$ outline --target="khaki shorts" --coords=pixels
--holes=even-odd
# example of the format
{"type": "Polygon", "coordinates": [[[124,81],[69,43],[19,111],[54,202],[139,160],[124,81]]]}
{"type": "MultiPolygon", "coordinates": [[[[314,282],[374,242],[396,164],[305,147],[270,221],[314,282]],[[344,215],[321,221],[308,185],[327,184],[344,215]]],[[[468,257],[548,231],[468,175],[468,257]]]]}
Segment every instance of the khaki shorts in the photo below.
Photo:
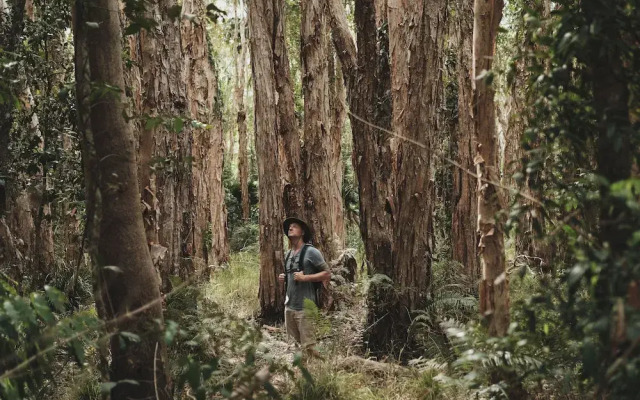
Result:
{"type": "Polygon", "coordinates": [[[305,314],[304,311],[297,311],[286,308],[285,311],[285,324],[287,333],[295,339],[301,346],[305,350],[314,346],[316,342],[314,328],[313,324],[305,314]]]}

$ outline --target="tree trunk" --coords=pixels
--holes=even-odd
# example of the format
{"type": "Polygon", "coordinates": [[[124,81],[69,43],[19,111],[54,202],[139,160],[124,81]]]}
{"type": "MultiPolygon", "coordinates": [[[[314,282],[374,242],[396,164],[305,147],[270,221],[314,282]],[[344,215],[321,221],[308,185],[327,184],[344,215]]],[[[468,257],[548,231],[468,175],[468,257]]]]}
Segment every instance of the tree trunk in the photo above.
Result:
{"type": "Polygon", "coordinates": [[[249,5],[250,47],[254,89],[254,107],[255,113],[254,124],[260,189],[259,194],[260,250],[260,278],[259,295],[262,318],[269,321],[281,320],[283,316],[283,287],[277,281],[277,275],[283,271],[283,235],[281,225],[283,218],[283,207],[281,193],[279,189],[281,184],[278,148],[278,131],[276,103],[276,81],[272,53],[272,29],[274,22],[274,8],[271,0],[252,0],[249,5]]]}
{"type": "Polygon", "coordinates": [[[284,209],[286,215],[300,217],[305,216],[304,201],[303,163],[301,148],[300,135],[295,114],[294,93],[291,78],[289,59],[286,43],[285,32],[286,0],[274,0],[274,20],[275,34],[270,29],[271,35],[274,39],[272,46],[277,96],[276,107],[282,169],[284,209]]]}
{"type": "Polygon", "coordinates": [[[245,11],[244,2],[241,0],[239,5],[237,0],[234,3],[236,23],[238,31],[235,38],[239,41],[236,48],[235,64],[236,68],[236,83],[234,93],[237,110],[237,122],[239,149],[238,152],[238,168],[241,191],[242,217],[244,221],[248,221],[250,217],[250,207],[248,183],[249,174],[248,155],[248,141],[246,121],[246,112],[244,104],[245,72],[246,56],[245,23],[244,17],[238,16],[245,11]],[[240,14],[237,10],[240,9],[240,14]]]}
{"type": "MultiPolygon", "coordinates": [[[[167,247],[166,255],[160,263],[160,271],[164,290],[171,290],[169,276],[176,275],[185,280],[195,272],[204,273],[207,265],[215,265],[228,259],[228,247],[226,237],[226,214],[222,181],[223,138],[217,93],[217,79],[210,61],[205,29],[199,20],[178,19],[179,24],[168,16],[168,10],[177,4],[172,0],[161,0],[151,4],[148,16],[157,20],[158,26],[150,31],[144,30],[130,40],[131,57],[139,67],[141,86],[134,100],[136,112],[142,116],[140,126],[139,167],[145,225],[149,244],[167,247]],[[190,121],[195,120],[210,126],[203,129],[190,121]]],[[[182,14],[201,15],[205,4],[199,0],[182,2],[182,14]]]]}
{"type": "MultiPolygon", "coordinates": [[[[207,23],[203,16],[193,20],[183,19],[180,36],[187,78],[187,109],[189,117],[210,126],[210,129],[194,128],[192,132],[190,154],[193,157],[188,205],[193,219],[191,230],[187,235],[191,237],[191,246],[193,250],[188,255],[194,257],[197,261],[204,260],[205,278],[210,272],[207,266],[220,264],[228,261],[229,251],[227,232],[225,197],[222,179],[223,161],[222,101],[218,97],[218,78],[209,50],[206,27],[207,23]]],[[[182,5],[184,15],[205,15],[205,2],[201,0],[183,0],[182,5]]]]}
{"type": "MultiPolygon", "coordinates": [[[[504,167],[503,180],[506,185],[513,187],[520,185],[520,189],[533,198],[542,199],[543,195],[540,186],[544,166],[528,172],[527,166],[530,153],[534,153],[540,144],[530,141],[524,144],[524,133],[530,117],[528,111],[531,102],[528,83],[532,79],[530,71],[532,59],[527,54],[538,50],[532,40],[532,34],[526,26],[525,16],[527,11],[523,9],[517,23],[516,44],[520,49],[521,57],[515,61],[515,73],[509,89],[508,106],[509,119],[505,130],[504,167]],[[526,173],[526,180],[522,182],[517,182],[512,178],[516,172],[526,173]],[[529,148],[528,152],[524,152],[524,147],[529,148]]],[[[544,225],[543,210],[541,205],[522,198],[517,200],[527,208],[521,218],[518,229],[515,234],[516,257],[520,255],[528,256],[527,260],[536,260],[535,267],[542,267],[550,265],[552,254],[550,247],[544,240],[544,225]]],[[[550,9],[549,0],[542,1],[528,1],[525,5],[539,15],[543,22],[549,18],[550,9]]]]}
{"type": "Polygon", "coordinates": [[[482,274],[479,292],[481,314],[489,320],[489,335],[500,336],[505,335],[509,324],[509,305],[508,278],[506,274],[503,224],[499,216],[503,206],[503,200],[497,185],[500,181],[497,156],[494,93],[493,88],[482,79],[474,79],[484,71],[491,71],[492,59],[495,52],[496,37],[504,3],[500,0],[474,0],[474,36],[473,51],[474,55],[473,74],[475,85],[475,133],[479,148],[474,160],[478,177],[478,210],[479,252],[482,270],[482,274]]]}
{"type": "Polygon", "coordinates": [[[329,72],[329,97],[331,121],[330,140],[331,145],[330,170],[333,174],[331,193],[333,193],[334,197],[332,204],[333,209],[331,225],[337,230],[334,233],[338,240],[339,247],[344,248],[345,231],[342,195],[343,166],[341,154],[342,146],[342,135],[346,113],[345,105],[346,101],[346,96],[341,68],[334,56],[333,51],[330,51],[328,72],[329,72]]]}
{"type": "Polygon", "coordinates": [[[304,141],[303,156],[304,162],[305,204],[306,218],[313,231],[315,245],[320,249],[327,260],[334,260],[338,255],[341,247],[340,238],[335,234],[340,231],[334,224],[334,216],[335,204],[339,202],[341,208],[341,193],[336,192],[335,171],[331,170],[333,155],[333,145],[331,140],[327,140],[331,133],[331,121],[329,109],[329,94],[328,63],[329,49],[326,32],[327,32],[325,2],[320,0],[303,0],[301,10],[302,15],[301,34],[302,81],[304,101],[304,141]]]}
{"type": "Polygon", "coordinates": [[[100,96],[89,97],[89,83],[124,89],[121,42],[122,38],[118,13],[111,12],[118,9],[118,4],[111,0],[96,0],[85,11],[83,2],[76,2],[76,77],[79,115],[82,120],[89,116],[90,124],[84,123],[83,158],[85,162],[88,216],[98,216],[87,221],[89,228],[100,234],[91,234],[98,251],[93,261],[100,259],[100,264],[96,266],[97,302],[103,318],[118,332],[125,331],[140,335],[140,343],[130,342],[123,346],[119,334],[111,338],[111,381],[134,380],[138,384],[120,383],[112,389],[111,397],[121,399],[141,399],[146,398],[169,399],[164,340],[157,328],[158,321],[162,324],[162,312],[158,285],[149,253],[139,206],[140,195],[137,184],[136,157],[132,132],[124,118],[123,91],[110,91],[100,96]],[[87,29],[87,22],[99,23],[99,28],[87,29]],[[145,306],[142,312],[131,312],[145,306]],[[110,269],[104,268],[108,266],[118,267],[110,269]]]}
{"type": "Polygon", "coordinates": [[[477,235],[476,231],[477,219],[477,180],[467,172],[475,169],[473,164],[474,144],[474,135],[472,74],[473,4],[465,0],[457,0],[456,17],[459,37],[458,60],[458,112],[457,131],[454,140],[457,150],[455,156],[456,162],[467,171],[457,167],[453,168],[453,201],[454,209],[452,219],[452,251],[453,259],[461,263],[466,273],[476,283],[480,275],[477,253],[477,235]]]}
{"type": "Polygon", "coordinates": [[[142,196],[143,212],[147,241],[150,246],[162,246],[167,249],[158,266],[161,277],[163,290],[168,292],[172,287],[168,276],[180,274],[180,260],[182,255],[181,236],[184,215],[181,210],[188,210],[187,197],[188,189],[186,185],[188,179],[184,162],[187,155],[188,134],[183,131],[179,134],[172,131],[174,124],[172,118],[185,116],[186,98],[185,76],[182,67],[182,58],[178,25],[168,19],[167,10],[174,4],[170,1],[155,1],[148,4],[147,17],[155,20],[159,26],[146,30],[142,30],[136,35],[130,37],[131,57],[137,66],[140,79],[140,89],[133,87],[135,110],[142,118],[138,127],[139,135],[139,183],[142,196]],[[166,120],[168,126],[162,124],[166,120]]]}
{"type": "MultiPolygon", "coordinates": [[[[349,30],[343,6],[339,0],[330,0],[329,4],[334,45],[341,62],[350,114],[354,153],[352,159],[358,180],[360,231],[364,243],[366,259],[372,273],[393,276],[392,247],[394,199],[393,194],[394,181],[393,162],[390,140],[390,78],[388,58],[388,36],[383,28],[378,35],[377,20],[386,22],[386,1],[383,8],[377,0],[375,5],[384,11],[377,15],[373,2],[367,0],[357,0],[355,4],[355,20],[357,35],[357,46],[349,30]]],[[[364,339],[369,349],[383,353],[389,344],[389,338],[394,334],[393,327],[383,321],[389,315],[386,305],[390,294],[383,285],[372,285],[368,297],[368,310],[367,323],[369,328],[364,339]]]]}
{"type": "Polygon", "coordinates": [[[395,227],[394,232],[394,269],[393,282],[398,291],[398,303],[393,311],[395,330],[402,333],[397,338],[399,348],[405,344],[401,342],[411,322],[410,312],[425,307],[430,280],[433,243],[433,229],[432,214],[433,206],[431,172],[431,145],[438,129],[438,114],[441,98],[441,69],[444,56],[444,35],[447,25],[447,0],[404,2],[396,0],[389,2],[389,34],[393,106],[393,130],[403,139],[399,142],[397,160],[398,165],[395,227]]]}

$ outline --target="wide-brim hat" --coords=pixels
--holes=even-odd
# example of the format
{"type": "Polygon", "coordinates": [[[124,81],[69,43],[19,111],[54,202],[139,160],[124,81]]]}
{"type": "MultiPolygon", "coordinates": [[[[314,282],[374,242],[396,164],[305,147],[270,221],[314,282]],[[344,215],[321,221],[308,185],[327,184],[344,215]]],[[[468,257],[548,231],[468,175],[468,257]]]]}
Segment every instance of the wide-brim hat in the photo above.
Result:
{"type": "Polygon", "coordinates": [[[285,236],[288,236],[289,227],[292,223],[296,223],[300,225],[304,231],[303,240],[305,243],[310,242],[312,237],[312,233],[310,228],[308,224],[304,221],[298,218],[294,217],[290,217],[285,219],[283,223],[283,232],[285,236]]]}

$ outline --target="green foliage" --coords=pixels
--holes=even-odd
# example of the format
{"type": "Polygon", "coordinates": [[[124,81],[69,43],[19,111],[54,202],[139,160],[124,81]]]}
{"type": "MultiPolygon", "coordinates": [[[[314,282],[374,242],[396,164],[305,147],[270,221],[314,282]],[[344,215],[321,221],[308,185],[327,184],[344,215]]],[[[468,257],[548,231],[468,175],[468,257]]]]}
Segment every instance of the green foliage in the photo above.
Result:
{"type": "MultiPolygon", "coordinates": [[[[80,260],[68,260],[65,256],[70,247],[78,245],[84,210],[83,178],[78,135],[76,125],[72,42],[67,30],[71,20],[70,2],[61,1],[44,1],[36,0],[33,5],[37,11],[37,17],[33,20],[25,15],[12,15],[7,19],[0,17],[0,25],[10,21],[10,25],[21,24],[23,30],[8,33],[7,40],[14,36],[15,46],[11,52],[11,70],[0,81],[10,78],[10,89],[16,101],[11,108],[2,110],[2,123],[5,128],[10,128],[8,148],[0,176],[5,180],[8,198],[15,199],[22,195],[28,197],[32,220],[37,231],[42,226],[66,227],[54,230],[55,265],[36,259],[24,248],[33,248],[35,243],[26,243],[19,250],[24,257],[17,265],[4,265],[6,273],[21,284],[20,291],[26,292],[42,288],[43,284],[55,280],[60,270],[80,260]],[[67,227],[78,225],[78,231],[72,233],[67,227]],[[29,271],[22,276],[21,271],[29,271]]],[[[10,55],[0,50],[0,58],[10,55]]],[[[23,241],[28,242],[34,239],[22,237],[23,241]]],[[[6,45],[2,39],[0,47],[6,45]]],[[[25,10],[14,10],[21,13],[25,10]]],[[[56,285],[62,288],[66,285],[56,285]]]]}
{"type": "Polygon", "coordinates": [[[237,226],[231,233],[229,241],[231,250],[236,252],[250,250],[256,248],[258,244],[259,234],[259,225],[249,222],[245,224],[237,226]]]}
{"type": "Polygon", "coordinates": [[[46,381],[52,379],[56,359],[64,358],[75,363],[80,367],[85,367],[86,352],[90,343],[102,326],[94,313],[85,311],[65,317],[67,302],[65,296],[55,288],[46,286],[44,293],[34,292],[27,297],[19,296],[14,288],[4,281],[0,280],[0,300],[2,304],[0,311],[0,352],[3,356],[0,360],[0,399],[17,399],[32,398],[40,392],[46,381]]]}
{"type": "Polygon", "coordinates": [[[243,387],[251,392],[244,398],[252,396],[263,398],[269,395],[278,395],[269,381],[264,382],[259,379],[261,369],[267,366],[272,373],[278,371],[292,373],[288,369],[277,365],[270,360],[268,348],[261,344],[261,332],[244,320],[224,313],[205,293],[202,288],[189,287],[171,298],[167,303],[167,327],[165,338],[171,349],[172,369],[176,378],[175,390],[180,394],[185,393],[188,387],[191,395],[198,399],[204,399],[214,395],[221,395],[227,398],[236,389],[243,387]]]}
{"type": "Polygon", "coordinates": [[[516,277],[511,279],[512,322],[507,336],[500,338],[488,337],[482,324],[473,322],[465,325],[452,319],[445,320],[441,324],[453,348],[456,359],[451,363],[456,379],[478,395],[494,398],[522,398],[539,392],[544,385],[546,395],[553,393],[557,395],[580,398],[589,394],[589,388],[584,386],[576,360],[578,356],[580,343],[571,338],[570,327],[566,323],[550,288],[557,288],[561,283],[559,279],[554,282],[552,276],[526,274],[521,277],[516,277]]]}
{"type": "Polygon", "coordinates": [[[233,252],[241,251],[258,243],[258,187],[256,179],[248,181],[250,210],[250,218],[247,222],[242,220],[242,198],[241,187],[239,181],[233,177],[230,168],[225,167],[223,174],[223,181],[225,192],[225,202],[227,210],[227,224],[229,235],[229,241],[231,249],[233,252]]]}
{"type": "MultiPolygon", "coordinates": [[[[523,16],[532,45],[521,56],[529,65],[530,91],[527,95],[530,119],[522,141],[525,152],[521,170],[515,178],[545,199],[541,209],[547,225],[537,230],[549,229],[548,243],[565,244],[566,254],[552,254],[552,274],[530,299],[530,304],[538,304],[529,310],[528,330],[536,333],[539,339],[545,338],[545,331],[554,330],[578,347],[567,352],[556,351],[565,358],[548,358],[549,367],[559,368],[568,364],[579,365],[582,382],[598,396],[617,398],[634,398],[640,389],[640,358],[635,350],[639,329],[640,312],[633,305],[632,285],[640,279],[640,270],[631,266],[639,265],[640,257],[634,239],[640,231],[639,196],[636,183],[622,165],[616,175],[607,171],[607,164],[618,165],[626,157],[638,160],[639,125],[630,115],[616,115],[616,104],[601,105],[607,91],[615,91],[632,114],[638,109],[640,49],[634,39],[640,27],[640,9],[637,1],[615,1],[611,2],[560,0],[550,18],[545,19],[534,5],[523,16]],[[600,88],[599,83],[610,77],[623,84],[618,88],[600,88]],[[611,60],[613,67],[601,72],[602,60],[611,60]],[[541,322],[556,313],[553,324],[541,322]]],[[[520,199],[512,211],[512,225],[524,213],[536,212],[531,203],[520,199]]]]}
{"type": "Polygon", "coordinates": [[[441,383],[437,380],[435,371],[431,370],[427,370],[419,375],[414,384],[413,392],[416,392],[416,398],[422,400],[436,400],[444,398],[444,389],[441,383]]]}
{"type": "Polygon", "coordinates": [[[290,400],[347,400],[354,399],[354,396],[348,391],[348,387],[341,381],[341,376],[333,372],[324,370],[317,374],[312,380],[302,377],[297,380],[295,390],[289,397],[290,400]]]}
{"type": "Polygon", "coordinates": [[[257,295],[257,289],[259,286],[259,277],[260,271],[259,256],[256,248],[237,253],[232,253],[230,259],[228,267],[216,271],[214,278],[207,289],[207,293],[218,305],[221,310],[230,315],[234,315],[243,318],[248,318],[256,316],[260,311],[260,307],[257,295]]]}
{"type": "MultiPolygon", "coordinates": [[[[93,311],[78,311],[67,315],[68,303],[63,293],[47,285],[44,293],[33,293],[28,297],[21,297],[4,281],[0,281],[0,350],[3,356],[0,360],[0,399],[35,399],[46,393],[55,393],[62,398],[75,399],[100,399],[100,392],[108,392],[116,385],[125,381],[100,383],[96,374],[98,367],[95,355],[112,335],[106,333],[103,321],[99,320],[93,311]],[[77,382],[74,387],[56,389],[61,383],[55,379],[63,371],[68,383],[77,382]],[[72,361],[77,367],[66,366],[60,371],[56,370],[72,361]]],[[[255,396],[278,396],[272,385],[258,373],[265,367],[274,372],[293,374],[292,370],[273,363],[270,349],[261,344],[261,332],[246,321],[226,314],[197,287],[187,286],[168,295],[165,325],[163,336],[169,348],[171,371],[179,394],[187,390],[199,400],[215,395],[229,396],[232,391],[248,386],[255,396]]],[[[121,345],[134,346],[143,338],[130,332],[118,332],[121,345]]]]}
{"type": "Polygon", "coordinates": [[[454,320],[462,322],[466,322],[474,318],[477,314],[477,300],[470,288],[474,287],[464,270],[464,266],[454,261],[436,261],[432,267],[433,275],[432,290],[426,307],[416,313],[410,329],[418,345],[423,349],[424,357],[437,358],[447,361],[451,361],[453,357],[449,342],[441,327],[442,322],[446,320],[454,320]]]}
{"type": "Polygon", "coordinates": [[[315,329],[315,338],[322,338],[329,334],[331,330],[331,324],[329,320],[321,311],[312,300],[308,299],[304,299],[303,308],[305,316],[310,320],[313,325],[315,329]]]}

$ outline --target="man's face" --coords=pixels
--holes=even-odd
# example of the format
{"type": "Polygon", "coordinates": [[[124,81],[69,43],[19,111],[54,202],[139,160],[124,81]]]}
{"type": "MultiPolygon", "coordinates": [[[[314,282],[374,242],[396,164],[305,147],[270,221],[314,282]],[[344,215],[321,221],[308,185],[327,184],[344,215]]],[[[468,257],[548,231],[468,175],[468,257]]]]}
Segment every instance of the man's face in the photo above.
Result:
{"type": "Polygon", "coordinates": [[[301,226],[297,223],[294,222],[289,225],[288,236],[288,237],[293,238],[298,238],[303,236],[303,230],[301,226]]]}

